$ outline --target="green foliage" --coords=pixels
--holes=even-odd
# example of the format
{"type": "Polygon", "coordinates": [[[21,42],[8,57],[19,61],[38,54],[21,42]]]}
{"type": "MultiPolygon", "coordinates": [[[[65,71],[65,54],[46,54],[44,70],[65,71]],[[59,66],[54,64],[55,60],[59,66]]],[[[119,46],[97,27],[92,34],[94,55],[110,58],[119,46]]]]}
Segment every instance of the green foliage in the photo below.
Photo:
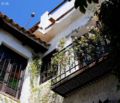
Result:
{"type": "MultiPolygon", "coordinates": [[[[52,65],[59,65],[57,64],[61,62],[62,64],[63,55],[64,57],[64,52],[59,52],[61,53],[55,53],[54,56],[51,61],[52,65]]],[[[61,39],[58,46],[59,50],[59,51],[63,49],[64,48],[65,40],[66,39],[61,39]]]]}
{"type": "Polygon", "coordinates": [[[30,65],[29,71],[30,75],[30,79],[31,87],[34,87],[35,85],[36,79],[36,77],[37,79],[40,74],[41,62],[42,64],[41,59],[40,57],[34,57],[30,65]]]}
{"type": "Polygon", "coordinates": [[[53,66],[58,65],[60,65],[62,69],[63,68],[64,68],[68,65],[69,59],[71,56],[72,55],[70,55],[72,50],[70,48],[67,52],[66,54],[64,51],[61,50],[64,49],[65,45],[65,39],[61,39],[58,47],[59,47],[61,51],[57,53],[55,53],[53,58],[52,58],[51,62],[53,66]]]}
{"type": "Polygon", "coordinates": [[[0,95],[0,103],[20,103],[19,99],[18,101],[17,101],[13,99],[15,97],[12,98],[8,96],[1,94],[0,95]]]}
{"type": "Polygon", "coordinates": [[[64,38],[62,38],[59,42],[58,48],[60,49],[58,50],[62,50],[64,48],[66,39],[64,38]]]}
{"type": "Polygon", "coordinates": [[[10,78],[9,81],[8,85],[12,88],[16,90],[17,90],[18,84],[18,80],[16,79],[10,78]]]}
{"type": "MultiPolygon", "coordinates": [[[[109,38],[112,50],[112,54],[111,54],[114,61],[113,61],[115,65],[114,70],[115,71],[113,71],[115,75],[118,79],[119,81],[118,88],[120,88],[120,29],[119,31],[120,27],[120,15],[117,14],[119,14],[120,6],[120,0],[105,0],[101,5],[100,10],[99,8],[99,12],[97,12],[97,14],[99,18],[100,25],[99,26],[101,34],[105,37],[109,38]]],[[[87,2],[91,3],[93,1],[97,3],[99,1],[97,0],[76,0],[75,3],[75,8],[79,8],[81,12],[85,13],[86,9],[88,5],[87,6],[87,2]]]]}
{"type": "Polygon", "coordinates": [[[55,101],[56,96],[55,98],[55,94],[56,95],[53,91],[52,93],[50,86],[51,88],[51,81],[48,81],[40,85],[36,85],[36,87],[32,88],[30,99],[29,103],[55,103],[57,102],[52,102],[55,101]]]}
{"type": "Polygon", "coordinates": [[[7,98],[4,98],[5,103],[9,103],[7,98]]]}
{"type": "Polygon", "coordinates": [[[66,68],[72,67],[73,65],[77,65],[73,63],[76,61],[76,64],[79,60],[80,65],[82,66],[86,64],[87,63],[89,63],[96,59],[97,59],[104,54],[105,50],[105,45],[106,45],[105,41],[101,35],[99,29],[96,27],[91,27],[90,31],[84,35],[82,35],[82,36],[78,38],[79,37],[73,37],[73,43],[69,46],[61,50],[60,52],[56,53],[52,59],[52,65],[54,65],[58,66],[56,67],[61,69],[61,71],[66,70],[66,68]]]}
{"type": "Polygon", "coordinates": [[[100,8],[100,12],[98,13],[100,24],[101,22],[101,30],[102,34],[110,38],[112,51],[112,57],[114,61],[112,62],[116,65],[114,65],[114,69],[113,72],[116,77],[117,77],[119,82],[117,86],[117,89],[120,90],[120,29],[119,31],[120,27],[120,15],[118,15],[120,8],[120,0],[107,0],[109,1],[104,1],[101,6],[100,8]]]}
{"type": "Polygon", "coordinates": [[[41,63],[41,59],[39,57],[35,57],[35,59],[34,57],[31,65],[31,70],[32,76],[36,76],[35,77],[39,76],[40,72],[41,63]]]}
{"type": "MultiPolygon", "coordinates": [[[[111,39],[111,45],[113,46],[113,50],[117,50],[120,49],[120,35],[119,37],[120,33],[120,29],[119,31],[120,25],[119,27],[120,21],[120,15],[118,15],[120,8],[120,0],[105,0],[101,5],[100,10],[99,8],[99,12],[97,12],[99,19],[101,25],[100,26],[102,34],[105,35],[111,39]]],[[[99,0],[75,0],[75,8],[79,8],[81,10],[79,11],[85,12],[87,7],[88,7],[88,3],[92,3],[93,2],[98,3],[99,0]]]]}
{"type": "Polygon", "coordinates": [[[75,8],[79,8],[79,10],[83,13],[87,12],[86,11],[87,6],[88,8],[88,3],[93,3],[91,2],[98,3],[100,1],[98,0],[75,0],[75,8]]]}
{"type": "Polygon", "coordinates": [[[84,62],[83,61],[86,55],[87,58],[89,58],[89,63],[91,59],[92,60],[97,59],[97,56],[102,55],[103,50],[99,50],[102,49],[104,49],[105,43],[105,41],[101,35],[99,29],[96,27],[94,27],[90,30],[91,31],[82,36],[77,40],[75,40],[74,49],[77,54],[78,55],[79,55],[80,62],[84,62]]]}

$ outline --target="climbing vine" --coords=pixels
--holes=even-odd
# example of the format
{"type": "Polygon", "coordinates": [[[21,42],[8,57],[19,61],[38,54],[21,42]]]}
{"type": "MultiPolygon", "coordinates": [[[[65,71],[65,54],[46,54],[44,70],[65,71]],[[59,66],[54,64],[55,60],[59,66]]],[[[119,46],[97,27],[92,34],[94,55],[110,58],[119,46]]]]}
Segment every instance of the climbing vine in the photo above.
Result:
{"type": "Polygon", "coordinates": [[[60,65],[62,68],[66,67],[69,61],[69,55],[70,57],[69,53],[66,53],[63,51],[62,50],[65,46],[66,39],[64,38],[62,38],[59,43],[58,47],[59,51],[58,52],[54,54],[54,56],[51,61],[52,65],[52,66],[56,66],[60,64],[60,65]]]}
{"type": "MultiPolygon", "coordinates": [[[[30,78],[31,87],[34,88],[37,82],[37,80],[40,74],[41,62],[42,64],[41,59],[39,56],[37,56],[32,58],[32,62],[31,62],[29,70],[30,78]]],[[[34,89],[33,90],[34,92],[34,89]]]]}

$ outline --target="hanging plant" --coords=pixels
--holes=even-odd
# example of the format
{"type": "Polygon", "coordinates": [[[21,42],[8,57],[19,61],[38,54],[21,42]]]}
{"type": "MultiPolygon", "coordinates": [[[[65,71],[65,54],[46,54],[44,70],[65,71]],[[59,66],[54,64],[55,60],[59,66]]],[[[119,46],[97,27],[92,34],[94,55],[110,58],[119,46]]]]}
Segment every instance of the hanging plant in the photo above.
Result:
{"type": "MultiPolygon", "coordinates": [[[[52,66],[52,70],[54,71],[58,71],[58,73],[60,69],[61,72],[65,72],[66,71],[68,67],[71,67],[69,66],[73,64],[70,63],[70,59],[73,59],[74,55],[73,56],[74,51],[73,53],[73,48],[69,47],[71,48],[67,47],[69,48],[65,48],[65,39],[61,39],[58,48],[59,46],[59,50],[61,50],[61,51],[55,54],[54,55],[54,56],[51,61],[52,66]]],[[[59,76],[59,73],[58,74],[59,76]]]]}
{"type": "Polygon", "coordinates": [[[33,61],[31,65],[31,71],[34,76],[39,76],[41,64],[42,63],[40,58],[39,57],[35,57],[34,59],[33,57],[33,61]]]}
{"type": "MultiPolygon", "coordinates": [[[[53,66],[55,65],[59,65],[59,64],[64,67],[65,66],[67,61],[65,60],[67,60],[67,56],[65,55],[64,51],[56,53],[55,53],[53,58],[52,58],[51,62],[53,66]]],[[[59,51],[63,49],[65,45],[65,39],[61,39],[58,46],[59,51]]]]}
{"type": "Polygon", "coordinates": [[[41,63],[41,58],[39,56],[35,56],[34,58],[33,56],[32,62],[30,66],[29,72],[30,74],[30,79],[31,87],[34,87],[36,81],[40,74],[40,70],[42,62],[41,63]]]}

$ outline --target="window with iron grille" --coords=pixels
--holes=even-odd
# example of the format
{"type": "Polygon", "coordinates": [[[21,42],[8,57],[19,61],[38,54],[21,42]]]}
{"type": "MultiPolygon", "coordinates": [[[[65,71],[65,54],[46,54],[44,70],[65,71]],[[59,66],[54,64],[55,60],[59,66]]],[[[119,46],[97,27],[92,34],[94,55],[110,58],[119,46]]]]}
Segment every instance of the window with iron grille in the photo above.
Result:
{"type": "Polygon", "coordinates": [[[24,74],[25,68],[27,64],[27,59],[24,58],[15,52],[4,45],[1,45],[0,48],[0,91],[1,91],[8,94],[13,96],[18,99],[20,96],[21,89],[22,87],[24,74]]]}

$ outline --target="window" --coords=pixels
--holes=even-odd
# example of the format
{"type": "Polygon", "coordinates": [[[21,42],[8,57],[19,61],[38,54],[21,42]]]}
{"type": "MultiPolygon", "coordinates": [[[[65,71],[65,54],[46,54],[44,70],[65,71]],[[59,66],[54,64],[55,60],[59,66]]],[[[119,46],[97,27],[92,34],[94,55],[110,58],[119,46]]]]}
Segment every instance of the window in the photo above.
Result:
{"type": "Polygon", "coordinates": [[[48,55],[42,59],[42,64],[40,74],[40,83],[43,83],[48,80],[52,78],[57,72],[58,71],[53,70],[51,67],[51,60],[52,56],[56,51],[56,50],[52,52],[48,55]]]}
{"type": "Polygon", "coordinates": [[[24,71],[27,64],[27,59],[26,59],[19,55],[15,52],[3,45],[1,45],[0,48],[0,91],[1,91],[13,96],[18,99],[20,96],[20,94],[22,86],[24,74],[24,71]]]}

